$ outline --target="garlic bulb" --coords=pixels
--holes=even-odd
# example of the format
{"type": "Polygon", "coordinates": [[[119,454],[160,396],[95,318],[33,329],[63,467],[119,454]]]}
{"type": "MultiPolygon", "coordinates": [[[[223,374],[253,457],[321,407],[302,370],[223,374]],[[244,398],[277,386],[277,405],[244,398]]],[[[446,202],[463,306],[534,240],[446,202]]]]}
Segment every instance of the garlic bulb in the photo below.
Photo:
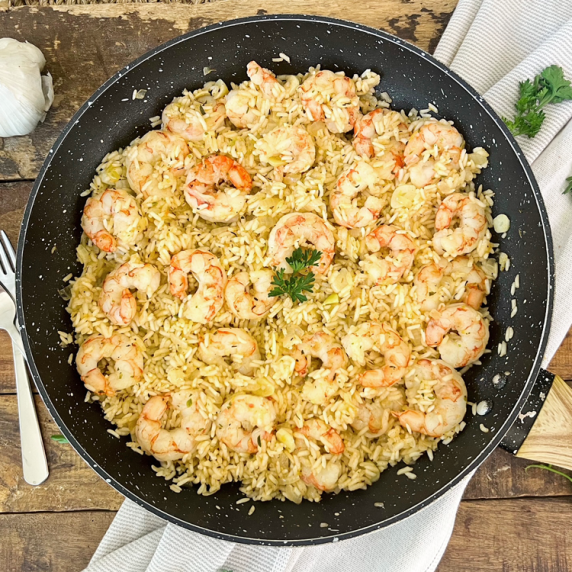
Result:
{"type": "Polygon", "coordinates": [[[47,112],[53,101],[53,88],[51,75],[42,76],[40,73],[46,63],[42,52],[32,44],[22,42],[9,38],[2,38],[0,44],[0,137],[7,137],[27,134],[34,130],[39,121],[43,121],[47,112]]]}

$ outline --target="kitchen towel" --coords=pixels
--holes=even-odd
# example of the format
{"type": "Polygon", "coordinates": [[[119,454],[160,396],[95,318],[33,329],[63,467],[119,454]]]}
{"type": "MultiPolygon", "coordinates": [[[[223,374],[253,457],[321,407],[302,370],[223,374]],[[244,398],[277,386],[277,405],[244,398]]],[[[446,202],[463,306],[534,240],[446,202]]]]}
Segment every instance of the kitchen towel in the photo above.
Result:
{"type": "MultiPolygon", "coordinates": [[[[572,1],[566,0],[461,0],[438,46],[434,55],[479,91],[500,116],[514,117],[514,103],[518,100],[519,80],[532,79],[546,67],[554,64],[563,68],[565,77],[572,80],[572,1]]],[[[572,174],[572,100],[545,107],[546,118],[538,135],[532,139],[520,135],[517,140],[531,165],[541,190],[548,213],[553,237],[556,269],[555,303],[550,335],[542,367],[547,366],[572,325],[572,305],[566,302],[572,285],[572,196],[562,194],[566,184],[565,179],[572,174]]]]}
{"type": "MultiPolygon", "coordinates": [[[[224,570],[241,572],[434,572],[444,552],[452,531],[458,506],[467,483],[467,478],[438,500],[412,516],[383,530],[333,544],[300,548],[247,546],[209,538],[169,524],[130,501],[125,501],[85,572],[216,572],[224,570]]],[[[518,82],[528,78],[532,78],[548,65],[556,64],[562,67],[567,78],[572,78],[572,2],[559,0],[461,0],[435,52],[435,57],[450,67],[480,92],[499,115],[512,117],[518,96],[518,82]]],[[[546,203],[553,235],[557,272],[554,319],[544,361],[547,365],[572,324],[572,305],[566,303],[566,293],[572,290],[572,257],[572,196],[562,194],[566,178],[572,174],[572,101],[546,107],[546,119],[540,133],[533,139],[519,136],[518,141],[532,166],[546,203]]]]}

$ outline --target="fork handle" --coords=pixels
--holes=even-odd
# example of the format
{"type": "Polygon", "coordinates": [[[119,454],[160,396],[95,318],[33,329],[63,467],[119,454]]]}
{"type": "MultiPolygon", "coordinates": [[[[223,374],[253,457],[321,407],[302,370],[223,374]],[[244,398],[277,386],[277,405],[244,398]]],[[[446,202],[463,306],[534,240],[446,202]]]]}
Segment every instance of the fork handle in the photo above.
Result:
{"type": "Polygon", "coordinates": [[[38,485],[45,481],[49,474],[48,466],[39,423],[24,357],[13,343],[13,353],[17,393],[23,471],[23,475],[26,482],[31,485],[38,485]]]}

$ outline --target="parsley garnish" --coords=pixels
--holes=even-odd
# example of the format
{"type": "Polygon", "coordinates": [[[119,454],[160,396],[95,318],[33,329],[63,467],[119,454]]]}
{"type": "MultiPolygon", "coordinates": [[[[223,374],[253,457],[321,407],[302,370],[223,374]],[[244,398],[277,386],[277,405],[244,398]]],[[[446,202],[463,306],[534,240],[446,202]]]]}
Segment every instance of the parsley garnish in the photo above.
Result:
{"type": "Polygon", "coordinates": [[[56,434],[51,436],[51,439],[56,442],[62,444],[66,444],[70,442],[66,439],[66,437],[60,434],[56,434]]]}
{"type": "Polygon", "coordinates": [[[290,277],[284,277],[284,270],[280,269],[274,277],[271,285],[277,286],[269,293],[270,297],[280,296],[284,294],[289,295],[294,302],[303,302],[307,300],[307,297],[302,292],[306,291],[311,292],[313,288],[315,277],[312,271],[305,275],[287,275],[290,277]]]}
{"type": "Polygon", "coordinates": [[[286,261],[292,269],[292,274],[286,275],[284,269],[279,269],[273,278],[272,283],[275,287],[269,294],[270,297],[276,297],[286,294],[295,302],[304,302],[308,299],[303,292],[311,292],[314,286],[315,276],[312,270],[306,274],[300,274],[301,271],[314,266],[321,259],[322,252],[310,249],[304,250],[298,247],[286,261]]]}
{"type": "Polygon", "coordinates": [[[567,184],[565,190],[563,191],[563,195],[564,194],[572,192],[572,176],[567,178],[566,179],[567,184]]]}
{"type": "Polygon", "coordinates": [[[315,266],[320,259],[322,254],[320,251],[310,249],[304,250],[300,248],[297,248],[290,258],[286,258],[287,263],[291,266],[293,273],[298,273],[303,270],[310,267],[315,266]]]}
{"type": "Polygon", "coordinates": [[[572,87],[570,81],[565,79],[562,68],[554,64],[546,68],[532,81],[528,79],[519,83],[520,98],[515,105],[517,113],[513,121],[502,117],[514,136],[525,135],[531,138],[537,135],[545,119],[544,107],[548,104],[552,103],[556,104],[566,100],[572,100],[572,87]]]}
{"type": "Polygon", "coordinates": [[[549,471],[559,475],[565,478],[571,482],[572,482],[572,478],[571,476],[564,473],[555,469],[550,465],[536,464],[531,464],[533,465],[528,465],[525,469],[525,471],[527,471],[531,468],[537,468],[549,471]]]}

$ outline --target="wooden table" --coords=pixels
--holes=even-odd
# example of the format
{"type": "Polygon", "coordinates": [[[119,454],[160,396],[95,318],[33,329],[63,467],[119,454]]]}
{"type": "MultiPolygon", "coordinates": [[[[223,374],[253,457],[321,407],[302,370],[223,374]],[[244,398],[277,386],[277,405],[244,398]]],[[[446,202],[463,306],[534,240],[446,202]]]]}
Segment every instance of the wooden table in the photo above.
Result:
{"type": "MultiPolygon", "coordinates": [[[[30,136],[0,140],[0,225],[16,242],[23,212],[35,176],[52,143],[71,116],[102,82],[137,56],[179,34],[204,25],[241,16],[268,13],[311,13],[348,19],[387,30],[432,52],[454,9],[456,0],[395,0],[355,2],[348,12],[347,1],[323,0],[311,6],[306,0],[230,0],[200,5],[117,4],[44,8],[17,8],[0,14],[0,36],[30,41],[42,49],[54,79],[56,98],[46,121],[30,136]]],[[[26,571],[78,572],[87,563],[124,499],[102,480],[81,459],[68,444],[59,444],[49,437],[59,432],[40,399],[36,397],[51,473],[49,478],[42,486],[30,487],[22,479],[14,378],[8,337],[0,332],[0,528],[0,570],[7,572],[26,571]]],[[[572,485],[561,477],[541,470],[524,471],[529,463],[497,450],[479,470],[466,490],[452,539],[438,572],[490,571],[563,572],[572,569],[572,485]]],[[[552,371],[572,381],[572,337],[568,337],[551,364],[552,371]]]]}

